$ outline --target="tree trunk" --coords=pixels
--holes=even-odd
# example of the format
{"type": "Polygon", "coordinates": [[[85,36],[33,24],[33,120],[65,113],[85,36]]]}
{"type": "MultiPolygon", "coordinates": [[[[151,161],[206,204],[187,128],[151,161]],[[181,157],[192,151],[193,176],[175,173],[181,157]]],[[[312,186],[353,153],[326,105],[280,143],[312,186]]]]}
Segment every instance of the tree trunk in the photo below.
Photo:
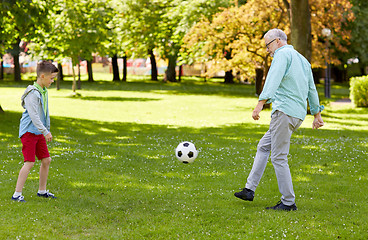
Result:
{"type": "Polygon", "coordinates": [[[3,60],[3,56],[4,55],[0,54],[0,59],[1,57],[0,62],[0,80],[3,80],[4,79],[4,75],[3,60]]]}
{"type": "Polygon", "coordinates": [[[14,62],[14,81],[19,82],[21,81],[21,73],[20,69],[19,56],[19,52],[13,56],[14,62]]]}
{"type": "Polygon", "coordinates": [[[74,66],[72,61],[72,69],[73,77],[72,90],[75,95],[76,92],[76,82],[75,71],[74,66]]]}
{"type": "Polygon", "coordinates": [[[116,54],[112,57],[112,61],[113,77],[113,81],[120,81],[119,70],[117,58],[118,60],[118,58],[116,54]]]}
{"type": "Polygon", "coordinates": [[[125,82],[127,81],[127,57],[126,54],[123,58],[123,77],[122,81],[125,82]]]}
{"type": "Polygon", "coordinates": [[[334,80],[334,82],[342,83],[346,81],[346,69],[344,68],[340,68],[336,66],[332,66],[331,69],[332,73],[332,77],[334,80]]]}
{"type": "Polygon", "coordinates": [[[320,79],[322,75],[322,69],[320,68],[314,68],[316,69],[312,69],[312,70],[314,81],[315,84],[319,84],[320,83],[320,79]]]}
{"type": "Polygon", "coordinates": [[[261,93],[263,88],[262,89],[263,83],[263,79],[264,73],[263,68],[256,68],[256,77],[255,81],[256,93],[258,97],[261,93]]]}
{"type": "MultiPolygon", "coordinates": [[[[232,71],[233,70],[230,70],[225,72],[225,76],[224,83],[234,83],[234,77],[232,71]]],[[[231,51],[224,50],[224,55],[227,60],[228,60],[232,59],[232,55],[231,52],[233,51],[229,50],[231,51]]]]}
{"type": "Polygon", "coordinates": [[[180,65],[179,68],[179,74],[178,81],[181,82],[182,75],[183,71],[183,65],[180,65]]]}
{"type": "Polygon", "coordinates": [[[21,50],[19,45],[21,41],[18,37],[16,40],[16,43],[12,44],[11,55],[13,56],[14,66],[14,81],[18,82],[21,81],[21,72],[19,60],[20,50],[21,50]]]}
{"type": "Polygon", "coordinates": [[[224,83],[234,83],[234,77],[231,69],[230,71],[226,71],[225,74],[224,83]]]}
{"type": "Polygon", "coordinates": [[[166,74],[167,80],[167,81],[174,82],[176,82],[176,65],[177,55],[172,55],[168,57],[169,61],[167,71],[167,76],[166,74]]]}
{"type": "Polygon", "coordinates": [[[155,58],[155,56],[153,52],[153,49],[150,49],[149,51],[151,66],[151,80],[156,81],[158,80],[158,75],[157,64],[155,58]]]}
{"type": "Polygon", "coordinates": [[[4,113],[4,111],[1,106],[0,104],[0,114],[3,113],[4,113]]]}
{"type": "Polygon", "coordinates": [[[79,59],[78,66],[78,80],[77,89],[80,90],[81,90],[81,81],[80,66],[80,61],[79,59]]]}
{"type": "Polygon", "coordinates": [[[59,90],[60,90],[60,82],[63,81],[63,70],[62,65],[59,61],[58,64],[58,71],[59,69],[58,74],[56,85],[56,89],[59,90]]]}
{"type": "Polygon", "coordinates": [[[365,70],[366,66],[363,64],[359,64],[359,68],[360,68],[361,75],[366,75],[365,70]]]}
{"type": "Polygon", "coordinates": [[[63,81],[64,80],[63,77],[63,68],[61,63],[59,61],[58,64],[58,71],[59,69],[58,76],[58,80],[63,81]]]}
{"type": "Polygon", "coordinates": [[[93,60],[87,60],[87,64],[88,78],[88,82],[94,82],[93,76],[92,61],[93,60]]]}
{"type": "Polygon", "coordinates": [[[303,55],[310,63],[311,59],[312,48],[311,25],[311,17],[309,5],[309,0],[291,0],[290,18],[291,24],[291,43],[297,51],[303,55]]]}

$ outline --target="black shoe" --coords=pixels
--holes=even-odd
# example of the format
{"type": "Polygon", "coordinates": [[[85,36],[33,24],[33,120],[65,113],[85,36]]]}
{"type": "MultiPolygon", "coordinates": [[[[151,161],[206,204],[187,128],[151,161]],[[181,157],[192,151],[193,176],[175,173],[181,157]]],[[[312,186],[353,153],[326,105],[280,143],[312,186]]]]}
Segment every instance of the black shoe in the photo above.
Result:
{"type": "Polygon", "coordinates": [[[267,207],[266,209],[280,210],[285,211],[293,211],[297,210],[296,204],[295,203],[292,205],[291,206],[285,205],[280,201],[274,206],[272,207],[267,207]]]}
{"type": "Polygon", "coordinates": [[[243,200],[249,201],[253,201],[254,197],[254,191],[251,190],[246,188],[243,188],[243,190],[239,192],[236,192],[234,195],[238,198],[242,199],[243,200]]]}

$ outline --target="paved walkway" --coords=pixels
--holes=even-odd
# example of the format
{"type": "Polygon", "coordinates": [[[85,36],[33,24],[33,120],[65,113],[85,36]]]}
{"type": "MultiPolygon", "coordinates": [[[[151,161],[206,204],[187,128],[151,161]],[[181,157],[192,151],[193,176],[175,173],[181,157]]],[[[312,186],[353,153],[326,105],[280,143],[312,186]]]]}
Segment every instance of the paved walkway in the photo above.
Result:
{"type": "Polygon", "coordinates": [[[351,100],[348,98],[344,98],[342,99],[336,100],[335,102],[331,102],[331,105],[342,105],[351,104],[351,100]]]}

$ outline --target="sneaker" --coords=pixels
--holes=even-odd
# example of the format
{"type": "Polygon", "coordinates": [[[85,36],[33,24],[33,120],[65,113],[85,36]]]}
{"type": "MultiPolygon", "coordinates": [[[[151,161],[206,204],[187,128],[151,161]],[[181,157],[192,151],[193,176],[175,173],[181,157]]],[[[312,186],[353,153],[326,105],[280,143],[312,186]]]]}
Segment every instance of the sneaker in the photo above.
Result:
{"type": "Polygon", "coordinates": [[[280,201],[274,206],[265,208],[268,209],[278,210],[287,211],[293,211],[297,210],[296,204],[294,203],[293,205],[287,206],[289,205],[285,205],[280,201]]]}
{"type": "Polygon", "coordinates": [[[246,188],[243,188],[243,190],[239,192],[234,193],[234,195],[238,198],[242,199],[243,200],[249,201],[253,201],[254,197],[254,191],[251,190],[246,188]]]}
{"type": "Polygon", "coordinates": [[[55,194],[50,193],[47,189],[47,192],[43,194],[37,193],[38,198],[39,197],[50,198],[57,198],[53,195],[55,194]]]}
{"type": "Polygon", "coordinates": [[[20,195],[21,196],[15,197],[11,196],[13,197],[11,198],[13,201],[22,202],[27,202],[24,200],[24,196],[20,195]]]}

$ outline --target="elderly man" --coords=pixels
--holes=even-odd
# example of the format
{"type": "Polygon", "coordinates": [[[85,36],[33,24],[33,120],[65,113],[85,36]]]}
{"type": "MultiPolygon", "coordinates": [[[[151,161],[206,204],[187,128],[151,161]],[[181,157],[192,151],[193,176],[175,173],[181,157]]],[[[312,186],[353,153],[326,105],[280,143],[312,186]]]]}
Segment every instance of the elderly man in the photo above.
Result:
{"type": "Polygon", "coordinates": [[[248,177],[245,188],[241,191],[234,194],[237,197],[243,200],[253,201],[255,191],[265,170],[270,152],[271,154],[271,161],[274,167],[278,183],[280,193],[282,194],[281,200],[275,205],[266,209],[283,210],[297,210],[293,188],[292,180],[287,157],[289,151],[291,135],[302,123],[307,113],[307,99],[309,103],[311,114],[314,115],[314,119],[312,128],[317,129],[324,125],[321,114],[324,107],[319,105],[319,99],[314,82],[310,63],[290,45],[287,44],[287,36],[281,29],[271,29],[265,34],[264,39],[267,50],[273,58],[266,80],[263,90],[259,97],[259,101],[254,110],[252,116],[255,121],[260,118],[260,113],[265,103],[272,103],[271,121],[269,129],[261,139],[257,147],[257,152],[254,161],[252,169],[248,177]]]}

